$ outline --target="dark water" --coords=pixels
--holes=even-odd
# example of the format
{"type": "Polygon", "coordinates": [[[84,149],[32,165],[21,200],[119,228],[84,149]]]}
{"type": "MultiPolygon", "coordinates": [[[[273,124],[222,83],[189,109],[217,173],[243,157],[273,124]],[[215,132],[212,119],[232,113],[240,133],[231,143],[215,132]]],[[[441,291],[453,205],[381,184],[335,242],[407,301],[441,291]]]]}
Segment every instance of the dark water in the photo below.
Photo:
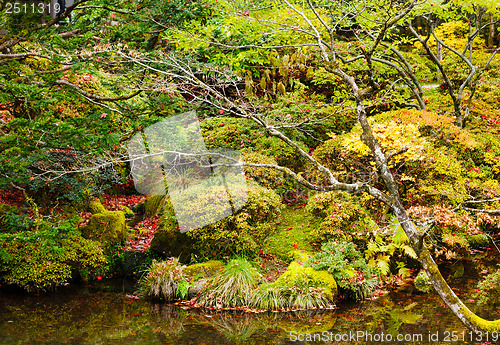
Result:
{"type": "MultiPolygon", "coordinates": [[[[423,295],[408,291],[401,291],[381,296],[377,299],[358,303],[341,303],[338,310],[310,313],[305,312],[252,314],[232,312],[214,313],[202,310],[185,310],[174,306],[154,304],[144,300],[137,300],[127,297],[135,288],[120,281],[105,281],[93,286],[81,287],[69,287],[48,295],[32,295],[9,293],[0,293],[0,344],[195,344],[199,345],[248,344],[377,344],[385,343],[404,344],[427,342],[438,334],[440,339],[431,343],[452,344],[487,344],[485,335],[483,341],[470,341],[471,336],[435,294],[423,295]],[[305,334],[310,334],[310,341],[299,341],[301,336],[307,340],[305,334]],[[398,334],[403,337],[401,342],[395,341],[398,334]],[[457,342],[451,341],[454,330],[457,342]],[[388,341],[388,334],[394,339],[388,341]],[[449,332],[449,341],[445,340],[449,332]]],[[[469,294],[477,281],[477,269],[466,268],[464,278],[456,279],[449,278],[458,293],[470,306],[474,306],[469,294]]],[[[481,316],[491,319],[500,316],[500,310],[494,306],[491,310],[472,308],[481,316]]],[[[489,343],[494,344],[500,341],[492,341],[490,334],[489,343]]]]}

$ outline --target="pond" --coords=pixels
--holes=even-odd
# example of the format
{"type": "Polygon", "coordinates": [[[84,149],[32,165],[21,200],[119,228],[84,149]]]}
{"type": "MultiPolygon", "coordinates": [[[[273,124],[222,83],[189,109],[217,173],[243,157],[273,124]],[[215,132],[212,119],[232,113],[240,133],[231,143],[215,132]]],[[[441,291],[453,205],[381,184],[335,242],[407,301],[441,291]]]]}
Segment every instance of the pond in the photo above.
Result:
{"type": "MultiPolygon", "coordinates": [[[[371,344],[396,343],[398,335],[403,340],[402,344],[427,342],[439,335],[439,341],[431,341],[435,344],[481,344],[496,343],[490,336],[488,340],[478,341],[470,334],[435,294],[417,294],[410,286],[360,303],[339,303],[339,309],[317,312],[266,313],[255,314],[232,312],[219,313],[196,309],[183,309],[177,306],[154,304],[142,299],[135,299],[133,295],[135,288],[131,282],[119,280],[100,281],[90,286],[71,286],[59,289],[57,293],[32,295],[10,292],[0,293],[0,344],[183,344],[210,345],[237,344],[255,345],[260,344],[371,344]],[[446,335],[458,337],[458,342],[445,341],[446,335]]],[[[465,268],[462,278],[448,278],[459,295],[482,317],[492,319],[500,316],[500,308],[482,309],[474,308],[474,301],[470,300],[470,294],[479,278],[474,262],[470,262],[465,268]]],[[[452,266],[447,269],[451,277],[456,268],[452,266]]]]}

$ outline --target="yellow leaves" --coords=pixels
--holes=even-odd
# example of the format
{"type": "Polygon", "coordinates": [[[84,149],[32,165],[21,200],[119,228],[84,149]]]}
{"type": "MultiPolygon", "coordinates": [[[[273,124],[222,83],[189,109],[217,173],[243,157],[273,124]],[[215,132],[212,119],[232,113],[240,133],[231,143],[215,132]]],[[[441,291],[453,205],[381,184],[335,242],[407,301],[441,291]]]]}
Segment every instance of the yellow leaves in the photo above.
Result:
{"type": "Polygon", "coordinates": [[[490,12],[494,13],[497,12],[500,7],[500,3],[496,0],[452,0],[451,3],[458,6],[467,8],[467,9],[472,11],[474,7],[478,7],[485,8],[490,12]]]}
{"type": "Polygon", "coordinates": [[[409,176],[403,173],[400,179],[402,181],[408,181],[415,182],[415,178],[411,176],[409,176]]]}
{"type": "Polygon", "coordinates": [[[500,174],[500,158],[495,156],[492,152],[487,152],[484,154],[484,158],[485,162],[491,166],[494,173],[499,174],[500,174]]]}
{"type": "MultiPolygon", "coordinates": [[[[450,21],[444,23],[440,25],[435,29],[435,33],[438,38],[446,45],[454,49],[459,51],[463,50],[465,46],[468,42],[467,37],[469,33],[469,27],[468,23],[460,21],[450,21]]],[[[431,47],[435,48],[437,44],[435,38],[431,36],[427,44],[431,47]]],[[[419,42],[415,42],[415,46],[419,51],[424,51],[423,45],[419,42]]],[[[475,40],[474,45],[475,47],[480,45],[479,40],[475,40]]],[[[450,51],[444,48],[443,53],[449,52],[450,51]]],[[[425,40],[426,36],[421,38],[425,40]]]]}
{"type": "MultiPolygon", "coordinates": [[[[394,156],[393,161],[396,163],[403,161],[415,161],[424,159],[427,143],[425,138],[421,137],[417,125],[413,124],[402,124],[395,121],[390,122],[376,123],[372,125],[373,132],[379,143],[386,154],[395,153],[399,152],[404,149],[409,149],[405,152],[394,156]]],[[[363,143],[359,137],[359,132],[355,131],[345,137],[342,144],[345,149],[358,156],[368,156],[370,152],[369,148],[363,143]]]]}

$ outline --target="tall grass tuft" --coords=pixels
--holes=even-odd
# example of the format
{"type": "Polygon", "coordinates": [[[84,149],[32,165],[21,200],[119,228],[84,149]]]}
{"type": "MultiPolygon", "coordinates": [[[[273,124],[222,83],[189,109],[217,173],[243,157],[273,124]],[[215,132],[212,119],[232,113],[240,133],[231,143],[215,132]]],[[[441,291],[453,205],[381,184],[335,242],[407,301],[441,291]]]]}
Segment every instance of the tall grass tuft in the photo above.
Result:
{"type": "Polygon", "coordinates": [[[325,296],[324,289],[311,287],[306,284],[294,285],[282,285],[276,282],[275,283],[263,284],[256,291],[251,306],[254,308],[259,309],[280,311],[310,309],[318,309],[331,307],[333,303],[325,296]]]}
{"type": "Polygon", "coordinates": [[[253,291],[262,280],[262,276],[249,262],[242,258],[238,258],[227,263],[222,272],[218,275],[208,284],[204,287],[197,301],[203,306],[212,308],[239,307],[248,306],[252,301],[253,291]]]}
{"type": "Polygon", "coordinates": [[[150,270],[139,280],[139,291],[141,295],[146,296],[152,299],[168,301],[174,300],[176,296],[178,282],[182,277],[182,271],[181,273],[182,266],[180,266],[176,258],[161,262],[153,261],[150,270]]]}

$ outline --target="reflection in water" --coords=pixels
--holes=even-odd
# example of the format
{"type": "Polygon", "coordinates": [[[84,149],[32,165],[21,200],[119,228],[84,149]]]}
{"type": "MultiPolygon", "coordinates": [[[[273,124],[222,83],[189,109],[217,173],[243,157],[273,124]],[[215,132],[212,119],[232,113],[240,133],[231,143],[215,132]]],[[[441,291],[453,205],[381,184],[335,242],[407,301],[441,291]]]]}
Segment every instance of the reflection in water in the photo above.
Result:
{"type": "MultiPolygon", "coordinates": [[[[271,313],[252,314],[240,312],[229,312],[217,313],[204,310],[185,310],[171,305],[153,304],[147,301],[128,298],[126,294],[133,291],[134,287],[123,287],[120,282],[107,282],[94,287],[71,287],[61,290],[56,294],[35,296],[6,293],[0,294],[0,344],[166,344],[170,345],[187,344],[205,345],[240,344],[254,345],[261,344],[381,344],[376,341],[368,341],[364,338],[343,341],[338,337],[350,333],[370,335],[389,334],[393,336],[422,334],[425,341],[430,335],[439,332],[443,337],[446,331],[464,332],[464,328],[436,295],[413,295],[403,292],[382,296],[376,300],[359,303],[343,303],[338,310],[309,312],[271,313]],[[294,341],[291,335],[310,334],[323,335],[334,341],[294,341]]],[[[464,296],[475,287],[476,278],[469,285],[459,281],[454,282],[460,287],[459,294],[464,296]]],[[[489,310],[476,310],[481,316],[490,318],[499,317],[499,309],[489,310]]]]}

